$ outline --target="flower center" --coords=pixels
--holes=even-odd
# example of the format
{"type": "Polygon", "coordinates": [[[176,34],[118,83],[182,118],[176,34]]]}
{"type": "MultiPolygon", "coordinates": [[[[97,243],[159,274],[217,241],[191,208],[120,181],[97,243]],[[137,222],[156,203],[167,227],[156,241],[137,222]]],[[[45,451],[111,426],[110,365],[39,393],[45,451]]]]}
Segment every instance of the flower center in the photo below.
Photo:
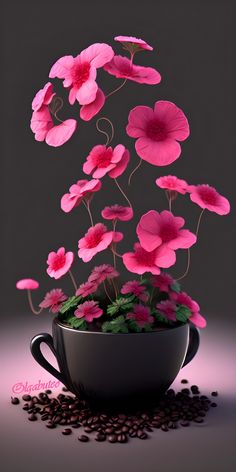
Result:
{"type": "Polygon", "coordinates": [[[52,270],[56,271],[62,268],[65,264],[66,260],[66,256],[64,255],[57,255],[54,260],[52,266],[52,270]]]}
{"type": "Polygon", "coordinates": [[[105,231],[103,228],[101,228],[94,230],[94,229],[89,233],[87,234],[86,239],[86,245],[88,249],[96,247],[101,241],[102,239],[102,237],[105,231]]]}
{"type": "Polygon", "coordinates": [[[73,81],[73,85],[76,85],[79,89],[83,84],[85,82],[86,82],[89,76],[90,68],[90,64],[87,62],[85,62],[81,64],[76,64],[73,69],[72,73],[73,81]]]}
{"type": "Polygon", "coordinates": [[[217,204],[218,197],[217,192],[213,189],[206,186],[199,189],[198,190],[200,196],[204,202],[208,204],[213,205],[217,204]]]}
{"type": "Polygon", "coordinates": [[[161,122],[156,120],[153,120],[148,123],[146,133],[149,138],[156,141],[161,141],[165,139],[166,138],[166,134],[165,127],[161,122]]]}
{"type": "Polygon", "coordinates": [[[178,231],[173,224],[164,223],[160,229],[159,235],[161,238],[163,243],[166,243],[176,238],[178,234],[178,231]]]}
{"type": "Polygon", "coordinates": [[[98,168],[103,168],[108,166],[111,162],[112,156],[113,154],[112,149],[110,149],[108,148],[98,154],[93,156],[92,158],[94,166],[98,168]]]}
{"type": "Polygon", "coordinates": [[[136,250],[136,255],[138,260],[140,264],[146,266],[151,267],[156,264],[155,263],[156,256],[155,251],[148,252],[143,249],[141,247],[136,250]]]}

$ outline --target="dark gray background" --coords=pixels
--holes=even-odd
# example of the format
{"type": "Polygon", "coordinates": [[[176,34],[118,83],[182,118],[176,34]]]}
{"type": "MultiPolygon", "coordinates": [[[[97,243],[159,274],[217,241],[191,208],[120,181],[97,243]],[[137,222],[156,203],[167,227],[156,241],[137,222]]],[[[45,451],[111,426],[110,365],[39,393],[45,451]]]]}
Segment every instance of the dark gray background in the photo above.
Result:
{"type": "MultiPolygon", "coordinates": [[[[182,471],[203,469],[218,472],[235,470],[235,457],[233,437],[235,430],[235,400],[232,395],[235,390],[235,303],[234,248],[236,233],[234,213],[235,193],[235,26],[236,3],[232,0],[210,1],[171,0],[121,1],[17,1],[7,0],[1,6],[1,130],[2,134],[1,203],[1,290],[4,360],[2,390],[5,431],[1,444],[5,453],[4,471],[50,468],[88,471],[95,470],[130,470],[154,472],[159,466],[163,472],[182,467],[182,471]],[[134,140],[127,137],[124,130],[129,109],[139,104],[152,106],[157,99],[171,100],[183,109],[190,121],[191,136],[182,146],[182,157],[170,167],[158,168],[145,163],[133,179],[131,188],[127,189],[128,171],[120,180],[136,209],[135,220],[119,226],[127,232],[127,242],[120,246],[120,251],[130,248],[135,238],[135,225],[142,213],[152,208],[161,210],[167,205],[163,194],[153,183],[158,176],[172,173],[193,183],[210,183],[231,200],[232,213],[225,218],[206,212],[203,218],[198,245],[192,250],[192,269],[184,284],[185,289],[198,300],[208,321],[208,328],[204,331],[198,357],[179,375],[189,377],[192,383],[199,383],[205,394],[218,387],[221,395],[219,410],[213,411],[206,426],[180,430],[167,437],[157,431],[151,440],[141,444],[133,442],[125,446],[90,443],[84,446],[78,443],[75,436],[69,441],[39,425],[25,425],[21,409],[15,410],[9,404],[12,385],[18,382],[48,381],[48,374],[36,364],[29,352],[29,339],[39,331],[50,331],[51,316],[46,314],[35,318],[28,310],[24,294],[15,291],[15,281],[28,275],[41,281],[41,290],[35,294],[35,302],[41,301],[46,289],[61,285],[68,293],[72,284],[66,277],[57,284],[46,275],[46,259],[48,252],[63,245],[76,252],[78,240],[89,226],[87,216],[82,206],[67,215],[60,210],[60,198],[82,175],[81,166],[93,144],[105,142],[95,129],[95,120],[89,123],[79,123],[78,130],[69,142],[60,148],[54,149],[35,141],[29,127],[32,97],[46,83],[49,70],[56,59],[66,54],[74,55],[93,42],[109,42],[119,55],[123,50],[111,39],[119,33],[141,37],[154,46],[154,53],[145,52],[138,54],[135,62],[156,67],[162,75],[162,83],[155,87],[130,83],[108,101],[102,113],[113,120],[115,127],[114,144],[123,142],[131,151],[130,171],[138,161],[134,149],[134,140]]],[[[97,222],[104,204],[125,203],[111,180],[104,178],[102,191],[95,198],[92,206],[97,222]]],[[[185,215],[188,227],[194,230],[200,209],[181,196],[175,206],[176,214],[185,215]]],[[[99,71],[99,81],[106,93],[121,82],[99,71]]],[[[85,266],[76,258],[74,270],[78,282],[82,282],[93,264],[85,266]]],[[[185,268],[186,252],[178,254],[178,264],[170,272],[177,277],[185,268]]],[[[63,118],[78,117],[78,108],[68,106],[60,113],[63,118]]],[[[103,253],[95,262],[103,261],[103,253]]]]}
{"type": "MultiPolygon", "coordinates": [[[[56,59],[66,54],[76,55],[80,50],[97,41],[110,43],[118,54],[123,50],[112,38],[119,34],[131,34],[146,39],[154,48],[154,52],[144,52],[137,55],[135,62],[156,67],[162,75],[162,83],[156,86],[141,85],[130,82],[118,93],[109,99],[101,114],[113,120],[115,128],[114,144],[121,142],[128,146],[131,152],[130,171],[139,161],[134,149],[134,140],[127,136],[124,129],[129,109],[139,104],[152,106],[157,99],[171,100],[183,109],[189,119],[192,135],[182,146],[182,155],[173,165],[161,168],[144,163],[134,178],[128,193],[137,211],[135,220],[119,227],[128,231],[128,242],[120,246],[120,251],[130,247],[135,239],[134,225],[142,213],[152,208],[163,210],[166,205],[164,194],[153,185],[156,177],[170,173],[186,179],[191,183],[209,183],[230,199],[232,206],[231,216],[223,217],[207,212],[203,219],[198,246],[193,249],[192,269],[183,286],[199,301],[204,313],[210,310],[214,315],[227,316],[234,298],[235,285],[233,260],[236,231],[233,210],[235,194],[235,47],[235,34],[234,21],[236,9],[234,1],[119,1],[69,1],[65,2],[7,1],[3,7],[3,32],[2,65],[3,85],[1,97],[3,126],[2,179],[3,202],[2,231],[2,271],[4,291],[3,312],[18,313],[25,310],[25,300],[22,294],[14,291],[16,279],[29,275],[41,281],[41,292],[34,297],[40,301],[46,289],[56,285],[45,273],[47,252],[63,245],[68,249],[77,250],[77,242],[88,227],[88,219],[83,206],[66,215],[60,208],[60,198],[77,179],[83,178],[82,165],[92,145],[104,142],[104,137],[95,130],[95,120],[88,123],[79,121],[78,129],[69,142],[60,148],[50,148],[44,143],[37,143],[29,127],[32,96],[47,82],[49,69],[56,59]]],[[[92,206],[98,222],[100,211],[107,203],[126,203],[109,177],[103,180],[103,191],[97,195],[92,206]]],[[[175,213],[186,216],[187,226],[194,229],[200,209],[181,196],[175,207],[175,213]]],[[[106,93],[122,82],[99,70],[98,80],[106,93]]],[[[95,260],[88,267],[76,258],[74,271],[78,281],[82,281],[95,260]]],[[[186,262],[186,253],[179,251],[177,265],[171,272],[180,276],[186,262]]],[[[79,107],[66,107],[61,113],[62,118],[77,117],[79,107]]],[[[128,170],[119,180],[127,190],[128,170]]],[[[64,278],[59,285],[68,290],[71,283],[64,278]]],[[[56,89],[66,97],[67,93],[56,81],[56,89]]],[[[95,261],[104,260],[103,255],[95,261]]]]}

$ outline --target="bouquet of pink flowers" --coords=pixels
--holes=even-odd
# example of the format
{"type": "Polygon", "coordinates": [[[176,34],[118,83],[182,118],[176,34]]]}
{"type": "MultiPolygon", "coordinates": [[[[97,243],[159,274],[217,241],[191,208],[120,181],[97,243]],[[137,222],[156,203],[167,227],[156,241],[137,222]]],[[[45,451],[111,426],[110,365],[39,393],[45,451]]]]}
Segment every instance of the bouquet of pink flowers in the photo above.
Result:
{"type": "MultiPolygon", "coordinates": [[[[201,315],[198,303],[182,290],[178,282],[188,274],[190,263],[190,249],[197,241],[200,222],[205,209],[223,216],[230,212],[229,201],[208,184],[190,185],[184,180],[172,175],[156,178],[155,184],[166,193],[168,208],[161,211],[153,208],[142,215],[136,229],[137,239],[130,251],[122,254],[118,247],[124,236],[122,232],[117,230],[118,223],[125,224],[133,218],[134,207],[117,180],[126,170],[130,160],[130,151],[122,144],[110,145],[114,139],[114,127],[111,120],[103,116],[96,120],[96,129],[106,136],[106,144],[98,144],[90,150],[83,164],[83,172],[91,179],[81,178],[70,186],[69,191],[61,197],[61,210],[69,213],[81,204],[86,208],[91,224],[86,234],[78,239],[78,258],[87,264],[101,251],[110,251],[112,263],[93,267],[87,281],[78,285],[71,268],[75,261],[75,254],[62,247],[48,254],[46,274],[57,280],[68,274],[73,282],[73,293],[68,296],[59,288],[55,288],[46,294],[38,309],[34,307],[30,291],[39,288],[39,283],[32,279],[23,279],[17,282],[17,289],[26,289],[31,309],[36,315],[45,309],[58,314],[60,321],[74,329],[120,333],[151,331],[182,323],[190,322],[200,328],[206,327],[206,319],[201,315]],[[125,206],[116,203],[102,209],[100,221],[95,221],[91,209],[91,201],[101,189],[106,176],[114,181],[126,202],[125,206]],[[201,209],[195,232],[186,229],[184,217],[173,214],[173,204],[178,195],[186,196],[201,209]],[[176,250],[187,250],[187,267],[183,275],[175,280],[164,269],[168,269],[176,263],[176,250]],[[122,284],[119,277],[122,264],[132,275],[131,279],[122,284]],[[101,123],[109,125],[110,133],[101,128],[101,123]]],[[[80,120],[88,121],[98,114],[108,99],[129,81],[156,86],[161,80],[160,73],[153,68],[138,65],[134,62],[137,52],[153,50],[144,40],[119,35],[116,39],[130,57],[115,54],[111,46],[101,43],[92,44],[75,57],[68,55],[57,60],[50,70],[49,77],[63,80],[63,86],[69,91],[68,100],[71,105],[80,105],[80,120]],[[105,95],[96,80],[99,67],[115,77],[123,80],[116,89],[105,95]]],[[[140,159],[138,164],[129,176],[128,184],[144,160],[154,166],[167,166],[180,157],[181,151],[180,143],[189,137],[189,124],[184,112],[172,102],[160,100],[152,107],[138,105],[129,112],[126,133],[135,140],[135,150],[140,159]]],[[[37,141],[45,141],[50,146],[61,146],[71,138],[77,128],[77,121],[73,119],[62,120],[57,116],[63,105],[63,99],[57,96],[52,83],[48,82],[35,96],[32,103],[31,129],[37,141]]]]}

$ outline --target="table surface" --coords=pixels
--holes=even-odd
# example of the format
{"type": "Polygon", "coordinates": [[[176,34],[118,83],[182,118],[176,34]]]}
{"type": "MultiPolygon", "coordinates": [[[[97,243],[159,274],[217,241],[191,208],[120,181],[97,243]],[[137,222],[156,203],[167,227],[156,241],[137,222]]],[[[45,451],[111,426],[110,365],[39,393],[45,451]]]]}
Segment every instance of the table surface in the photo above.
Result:
{"type": "MultiPolygon", "coordinates": [[[[5,326],[1,334],[4,351],[4,363],[1,393],[2,412],[1,417],[2,428],[0,446],[4,462],[3,472],[11,472],[52,470],[62,471],[66,469],[72,472],[92,472],[92,470],[108,472],[128,471],[167,472],[178,468],[182,471],[232,472],[236,470],[235,438],[236,434],[236,405],[235,396],[236,386],[235,363],[236,356],[235,335],[235,326],[217,321],[211,321],[206,330],[201,332],[201,345],[196,358],[187,366],[183,368],[172,386],[178,390],[181,378],[187,378],[191,384],[198,384],[202,393],[208,395],[214,390],[219,391],[218,407],[211,410],[204,424],[195,424],[188,428],[180,428],[167,433],[157,430],[152,433],[150,439],[143,441],[133,439],[126,444],[97,443],[94,439],[86,443],[81,443],[77,440],[78,432],[74,430],[73,435],[64,437],[59,430],[48,430],[42,422],[29,423],[21,407],[10,404],[13,386],[28,383],[27,385],[56,380],[34,361],[29,350],[29,340],[37,333],[50,331],[50,321],[44,317],[33,319],[28,313],[20,327],[5,326]]],[[[51,361],[52,357],[45,347],[45,351],[51,361]]],[[[58,394],[62,385],[52,393],[58,394]]]]}

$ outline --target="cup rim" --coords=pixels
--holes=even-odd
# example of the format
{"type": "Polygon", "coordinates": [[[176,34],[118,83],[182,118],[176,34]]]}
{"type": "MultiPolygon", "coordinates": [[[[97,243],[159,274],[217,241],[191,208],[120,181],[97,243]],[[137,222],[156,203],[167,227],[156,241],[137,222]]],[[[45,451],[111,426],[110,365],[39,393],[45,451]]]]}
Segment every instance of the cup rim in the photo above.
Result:
{"type": "Polygon", "coordinates": [[[163,333],[164,333],[185,327],[186,325],[190,327],[190,326],[189,322],[185,323],[179,323],[173,326],[170,326],[166,329],[161,330],[159,331],[141,332],[135,333],[137,332],[119,333],[114,333],[98,331],[82,330],[76,330],[71,327],[68,326],[61,321],[59,319],[57,315],[53,320],[53,324],[57,325],[63,329],[66,330],[79,333],[96,335],[113,336],[122,336],[120,335],[127,336],[127,335],[134,336],[153,335],[157,335],[163,333]]]}

